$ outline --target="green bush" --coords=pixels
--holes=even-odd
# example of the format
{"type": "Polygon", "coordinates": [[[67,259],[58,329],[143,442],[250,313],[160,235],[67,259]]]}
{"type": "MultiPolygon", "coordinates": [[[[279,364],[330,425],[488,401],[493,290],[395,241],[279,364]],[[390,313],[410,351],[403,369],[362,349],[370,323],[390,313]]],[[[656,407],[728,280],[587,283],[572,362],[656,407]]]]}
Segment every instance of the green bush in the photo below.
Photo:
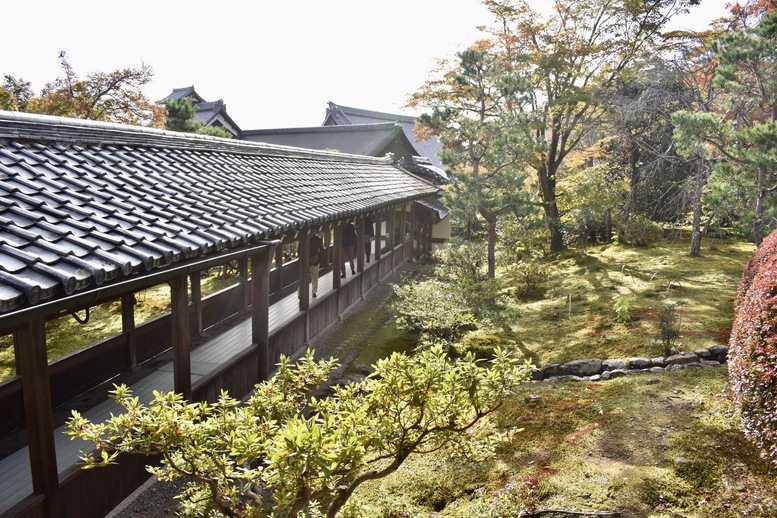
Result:
{"type": "Polygon", "coordinates": [[[396,301],[391,305],[396,319],[396,325],[399,330],[407,332],[416,332],[420,334],[422,342],[437,339],[451,341],[458,337],[463,330],[475,328],[475,318],[464,297],[444,282],[436,279],[431,279],[419,282],[411,280],[402,285],[393,285],[393,289],[396,295],[396,301]]]}
{"type": "Polygon", "coordinates": [[[736,404],[741,415],[744,433],[759,449],[763,456],[777,466],[777,365],[777,231],[771,234],[763,241],[744,270],[735,306],[735,317],[729,344],[728,362],[730,378],[736,404]]]}
{"type": "Polygon", "coordinates": [[[634,215],[621,225],[619,238],[621,242],[627,243],[637,246],[647,246],[660,241],[663,237],[663,231],[660,225],[641,215],[634,215]]]}
{"type": "Polygon", "coordinates": [[[548,270],[546,265],[538,261],[525,261],[515,264],[509,265],[504,268],[505,276],[513,287],[516,298],[521,299],[528,298],[542,294],[546,288],[549,275],[548,270]]]}

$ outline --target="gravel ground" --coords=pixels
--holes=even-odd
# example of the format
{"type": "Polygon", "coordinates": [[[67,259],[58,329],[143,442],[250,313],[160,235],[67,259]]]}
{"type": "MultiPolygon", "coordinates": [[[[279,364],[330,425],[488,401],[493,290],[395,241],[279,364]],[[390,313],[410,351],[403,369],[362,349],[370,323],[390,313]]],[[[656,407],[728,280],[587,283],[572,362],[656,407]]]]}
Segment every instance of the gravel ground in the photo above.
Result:
{"type": "MultiPolygon", "coordinates": [[[[392,295],[391,284],[396,283],[414,271],[414,265],[406,263],[370,290],[365,297],[347,312],[342,319],[336,321],[310,344],[316,351],[316,356],[322,358],[332,356],[339,359],[341,366],[334,374],[331,383],[336,383],[345,379],[350,379],[365,368],[354,363],[360,351],[359,346],[365,342],[361,338],[372,333],[372,330],[385,324],[383,314],[384,302],[392,295]]],[[[159,482],[152,478],[137,490],[109,514],[107,518],[159,518],[175,516],[177,503],[173,497],[179,493],[180,484],[159,482]]]]}

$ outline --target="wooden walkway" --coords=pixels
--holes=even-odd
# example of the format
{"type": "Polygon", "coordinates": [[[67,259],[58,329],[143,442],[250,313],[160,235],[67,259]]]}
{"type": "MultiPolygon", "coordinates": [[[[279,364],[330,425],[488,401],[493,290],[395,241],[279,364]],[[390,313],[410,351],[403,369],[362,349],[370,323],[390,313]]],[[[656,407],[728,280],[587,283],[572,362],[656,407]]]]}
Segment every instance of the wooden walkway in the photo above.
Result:
{"type": "MultiPolygon", "coordinates": [[[[226,360],[251,347],[252,338],[251,319],[246,317],[234,325],[194,347],[191,352],[192,384],[217,368],[226,360]]],[[[33,492],[30,469],[28,448],[25,447],[0,460],[0,516],[33,492]]],[[[139,397],[141,402],[148,404],[153,398],[153,390],[168,392],[173,390],[173,365],[171,361],[161,365],[149,375],[130,386],[134,394],[139,397]]],[[[57,463],[60,476],[79,461],[80,452],[88,448],[88,443],[81,440],[73,440],[65,434],[65,425],[55,428],[57,463]]],[[[297,295],[295,291],[270,305],[269,316],[269,336],[300,314],[297,295]]],[[[81,414],[95,422],[102,422],[114,414],[121,412],[121,407],[112,400],[106,400],[81,414]]],[[[319,277],[318,299],[311,299],[311,308],[333,290],[333,274],[331,271],[319,277]]],[[[344,284],[356,279],[349,274],[347,278],[342,280],[344,284]]],[[[375,262],[364,266],[368,268],[375,267],[375,262]]]]}

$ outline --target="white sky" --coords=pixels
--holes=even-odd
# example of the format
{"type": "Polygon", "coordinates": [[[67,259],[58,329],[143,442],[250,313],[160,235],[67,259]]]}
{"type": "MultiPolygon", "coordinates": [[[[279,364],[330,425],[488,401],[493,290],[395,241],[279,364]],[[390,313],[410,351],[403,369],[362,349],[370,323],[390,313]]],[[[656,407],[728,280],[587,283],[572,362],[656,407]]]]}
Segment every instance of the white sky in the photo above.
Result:
{"type": "MultiPolygon", "coordinates": [[[[448,57],[478,38],[477,26],[492,21],[487,11],[478,0],[395,0],[380,3],[368,0],[223,0],[219,2],[166,0],[29,0],[3,3],[0,37],[0,72],[31,82],[36,93],[59,74],[58,51],[65,50],[76,73],[82,77],[93,72],[150,64],[155,77],[143,92],[152,100],[159,100],[176,88],[192,85],[208,102],[222,98],[232,119],[243,129],[318,126],[324,121],[327,102],[370,110],[417,115],[403,107],[409,95],[423,84],[438,59],[448,57]]],[[[703,29],[713,19],[725,14],[725,0],[705,0],[678,24],[686,28],[703,29]]],[[[531,4],[541,5],[549,0],[529,0],[531,4]]]]}

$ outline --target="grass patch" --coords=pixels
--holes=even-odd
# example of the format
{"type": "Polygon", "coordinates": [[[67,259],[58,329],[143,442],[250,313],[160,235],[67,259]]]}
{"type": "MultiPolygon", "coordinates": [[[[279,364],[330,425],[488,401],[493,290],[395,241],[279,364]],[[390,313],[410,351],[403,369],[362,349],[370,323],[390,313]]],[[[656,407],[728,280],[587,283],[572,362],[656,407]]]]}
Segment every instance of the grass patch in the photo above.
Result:
{"type": "Polygon", "coordinates": [[[754,244],[735,240],[726,240],[704,250],[703,257],[695,258],[688,255],[688,242],[664,242],[656,246],[641,248],[625,246],[616,243],[589,248],[586,256],[574,251],[549,265],[548,289],[542,299],[524,303],[516,302],[521,315],[511,326],[509,340],[516,342],[525,356],[539,364],[560,363],[583,358],[626,358],[635,356],[654,357],[663,355],[661,344],[653,341],[657,333],[655,311],[662,305],[684,300],[687,304],[679,309],[682,319],[679,347],[689,351],[717,344],[725,344],[733,318],[733,303],[742,270],[754,249],[754,244]],[[613,298],[618,296],[627,297],[630,308],[631,322],[616,322],[613,298]]]}
{"type": "Polygon", "coordinates": [[[428,516],[436,512],[443,516],[517,516],[522,509],[558,508],[580,511],[628,510],[633,517],[677,513],[688,517],[715,516],[774,516],[777,511],[777,479],[743,437],[726,391],[727,377],[725,368],[706,368],[621,378],[604,383],[557,382],[524,385],[490,425],[493,431],[512,432],[512,438],[492,460],[477,462],[470,459],[444,459],[442,455],[412,457],[395,475],[360,490],[359,497],[370,509],[371,516],[428,516]]]}

